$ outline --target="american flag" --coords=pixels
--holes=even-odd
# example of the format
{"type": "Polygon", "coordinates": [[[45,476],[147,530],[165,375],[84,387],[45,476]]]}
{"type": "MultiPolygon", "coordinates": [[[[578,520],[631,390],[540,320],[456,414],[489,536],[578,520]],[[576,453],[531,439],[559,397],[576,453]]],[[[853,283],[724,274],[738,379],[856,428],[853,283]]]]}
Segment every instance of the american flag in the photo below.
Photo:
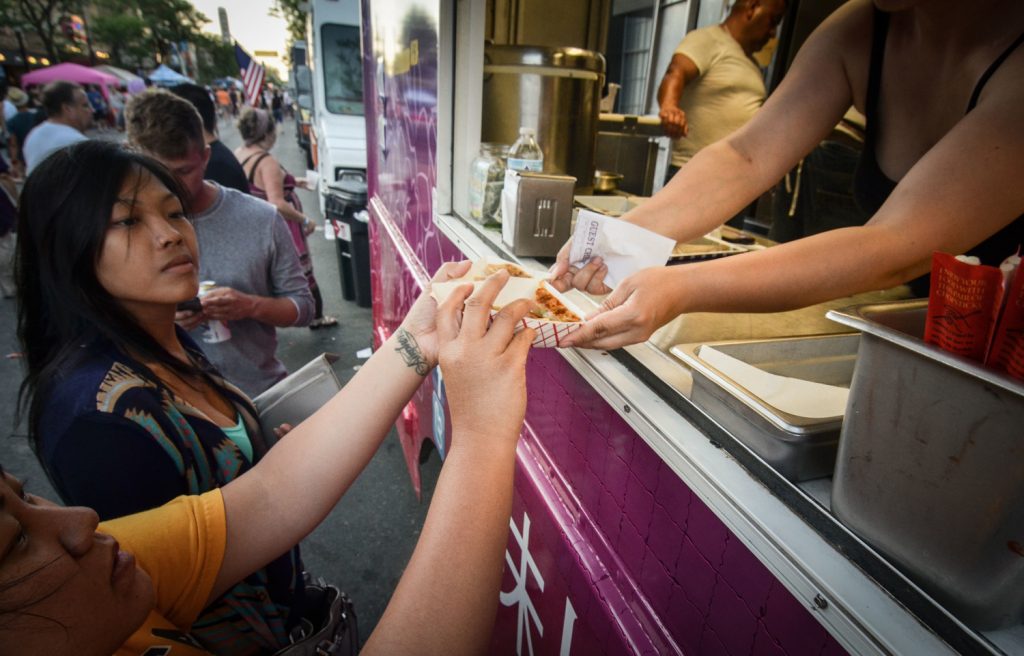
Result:
{"type": "Polygon", "coordinates": [[[254,106],[258,106],[258,98],[264,81],[265,71],[263,66],[255,60],[243,49],[236,42],[234,45],[235,56],[240,69],[240,74],[243,82],[245,99],[247,103],[254,106]]]}

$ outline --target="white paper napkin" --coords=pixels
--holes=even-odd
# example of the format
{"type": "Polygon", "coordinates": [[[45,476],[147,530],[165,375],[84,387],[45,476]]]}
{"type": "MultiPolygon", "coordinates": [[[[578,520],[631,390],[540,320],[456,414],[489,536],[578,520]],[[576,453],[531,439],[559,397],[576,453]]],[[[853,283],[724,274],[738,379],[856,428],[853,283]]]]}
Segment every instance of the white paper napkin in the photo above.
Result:
{"type": "Polygon", "coordinates": [[[699,358],[778,410],[796,416],[817,419],[844,416],[849,390],[845,388],[771,374],[706,345],[700,347],[699,358]]]}
{"type": "Polygon", "coordinates": [[[675,245],[674,240],[634,224],[588,210],[579,210],[569,257],[572,266],[581,267],[595,257],[601,257],[609,269],[604,283],[613,288],[630,275],[642,269],[665,265],[675,245]]]}

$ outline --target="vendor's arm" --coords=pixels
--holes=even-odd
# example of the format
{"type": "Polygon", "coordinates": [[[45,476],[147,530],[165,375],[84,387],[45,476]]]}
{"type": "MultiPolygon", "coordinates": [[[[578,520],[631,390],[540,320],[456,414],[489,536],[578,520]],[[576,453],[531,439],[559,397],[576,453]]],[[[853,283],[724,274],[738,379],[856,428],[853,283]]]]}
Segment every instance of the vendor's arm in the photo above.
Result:
{"type": "MultiPolygon", "coordinates": [[[[866,225],[830,231],[754,253],[699,264],[646,270],[627,279],[604,303],[605,312],[570,338],[570,344],[608,348],[641,341],[670,319],[682,312],[783,311],[861,292],[889,288],[928,272],[933,252],[963,253],[989,237],[1024,213],[1024,187],[1019,182],[1019,163],[1024,160],[1024,126],[1019,119],[1019,109],[1024,103],[1024,87],[1009,82],[1024,77],[1024,52],[1006,62],[989,82],[976,107],[962,119],[905,174],[886,202],[866,225]]],[[[1018,245],[1006,244],[1008,256],[1018,245]]]]}
{"type": "Polygon", "coordinates": [[[656,195],[623,218],[681,241],[698,237],[719,226],[773,185],[828,134],[852,103],[851,86],[845,58],[867,52],[862,40],[865,28],[870,35],[869,7],[844,6],[821,24],[802,47],[779,87],[746,125],[729,137],[702,150],[656,195]]]}
{"type": "Polygon", "coordinates": [[[688,126],[685,112],[680,108],[679,104],[686,84],[691,82],[699,76],[699,72],[695,62],[684,54],[675,53],[672,58],[658,89],[659,115],[662,127],[666,135],[674,139],[685,137],[688,133],[688,126]]]}
{"type": "MultiPolygon", "coordinates": [[[[870,3],[851,3],[842,7],[819,26],[803,45],[781,85],[747,124],[727,138],[703,149],[684,166],[661,191],[622,218],[679,241],[687,241],[702,236],[731,218],[774,184],[827,135],[851,105],[851,86],[861,83],[850,78],[844,57],[867,56],[867,47],[861,40],[869,42],[871,10],[870,3]]],[[[551,274],[559,288],[577,287],[593,293],[608,293],[602,278],[589,269],[575,278],[569,274],[569,243],[560,252],[551,274]]]]}

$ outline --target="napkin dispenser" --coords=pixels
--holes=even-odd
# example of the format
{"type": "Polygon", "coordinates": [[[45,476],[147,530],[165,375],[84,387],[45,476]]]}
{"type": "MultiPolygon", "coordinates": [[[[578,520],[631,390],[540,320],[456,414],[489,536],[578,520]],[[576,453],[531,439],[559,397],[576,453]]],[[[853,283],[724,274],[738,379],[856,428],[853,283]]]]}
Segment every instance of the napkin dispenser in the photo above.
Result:
{"type": "Polygon", "coordinates": [[[576,179],[570,176],[508,171],[502,198],[502,239],[516,256],[539,257],[554,257],[569,238],[572,214],[573,194],[576,179]]]}

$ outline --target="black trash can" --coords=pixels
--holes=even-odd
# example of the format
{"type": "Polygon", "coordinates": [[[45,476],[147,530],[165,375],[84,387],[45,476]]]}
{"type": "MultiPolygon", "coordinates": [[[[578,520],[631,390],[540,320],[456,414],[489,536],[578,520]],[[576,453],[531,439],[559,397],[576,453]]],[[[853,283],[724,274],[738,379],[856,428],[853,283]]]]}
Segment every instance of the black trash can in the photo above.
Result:
{"type": "Polygon", "coordinates": [[[328,185],[329,190],[325,201],[326,219],[338,226],[336,244],[342,295],[345,300],[354,301],[361,307],[370,307],[372,303],[370,288],[370,267],[367,202],[367,186],[360,173],[358,178],[345,173],[341,179],[328,185]]]}

